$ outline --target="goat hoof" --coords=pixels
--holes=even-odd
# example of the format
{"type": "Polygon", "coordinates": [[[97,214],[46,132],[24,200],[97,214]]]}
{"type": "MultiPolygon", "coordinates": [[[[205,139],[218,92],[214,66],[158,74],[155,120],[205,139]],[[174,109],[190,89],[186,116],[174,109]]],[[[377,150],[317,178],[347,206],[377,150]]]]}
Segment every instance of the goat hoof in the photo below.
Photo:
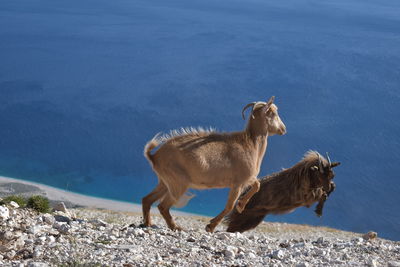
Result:
{"type": "MultiPolygon", "coordinates": [[[[147,223],[143,223],[138,226],[141,228],[153,227],[152,226],[152,224],[147,223]]],[[[134,227],[134,224],[132,224],[128,227],[134,227]]]]}
{"type": "Polygon", "coordinates": [[[205,229],[207,232],[212,233],[214,231],[214,227],[211,226],[211,224],[208,224],[205,229]]]}
{"type": "Polygon", "coordinates": [[[176,231],[181,231],[184,229],[180,228],[182,227],[176,226],[172,228],[171,229],[171,230],[176,231]]]}

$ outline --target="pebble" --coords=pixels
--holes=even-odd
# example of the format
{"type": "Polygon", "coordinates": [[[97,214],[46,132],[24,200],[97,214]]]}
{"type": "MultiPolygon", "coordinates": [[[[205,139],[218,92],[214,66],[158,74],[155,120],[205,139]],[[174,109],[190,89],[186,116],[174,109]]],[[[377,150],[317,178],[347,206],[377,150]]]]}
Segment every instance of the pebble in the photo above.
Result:
{"type": "Polygon", "coordinates": [[[8,219],[9,217],[9,210],[8,208],[4,206],[0,206],[0,219],[4,221],[8,219]]]}
{"type": "Polygon", "coordinates": [[[283,250],[275,250],[272,254],[272,258],[281,260],[282,259],[284,258],[285,254],[283,250]]]}
{"type": "Polygon", "coordinates": [[[10,201],[9,204],[12,208],[17,209],[15,208],[19,208],[19,204],[13,201],[10,201]]]}
{"type": "Polygon", "coordinates": [[[204,228],[204,221],[189,217],[180,216],[177,222],[187,231],[170,231],[161,217],[153,216],[153,221],[159,227],[140,228],[134,226],[142,224],[140,215],[130,215],[85,209],[71,209],[68,214],[74,214],[73,217],[59,211],[55,215],[47,214],[40,214],[24,208],[15,209],[9,206],[9,216],[5,223],[0,223],[0,267],[29,266],[40,267],[49,266],[60,266],[72,260],[96,267],[96,262],[108,266],[154,266],[158,265],[171,266],[283,266],[309,267],[314,266],[400,266],[396,260],[400,251],[400,243],[378,238],[373,243],[357,234],[339,231],[331,232],[314,228],[309,232],[291,231],[289,224],[264,223],[260,226],[276,227],[271,231],[263,232],[261,227],[245,233],[225,233],[222,226],[213,233],[205,233],[204,228]],[[69,222],[62,218],[60,222],[57,216],[66,216],[69,222]],[[114,223],[105,223],[110,220],[114,223]],[[388,263],[388,258],[393,260],[388,263]]]}
{"type": "Polygon", "coordinates": [[[377,266],[377,261],[375,259],[371,259],[369,260],[368,260],[367,264],[369,265],[367,266],[373,267],[377,267],[378,265],[377,266]]]}
{"type": "Polygon", "coordinates": [[[28,267],[47,267],[50,266],[46,263],[42,262],[32,262],[30,263],[29,263],[28,267]]]}
{"type": "Polygon", "coordinates": [[[224,256],[228,258],[234,258],[236,253],[235,254],[235,250],[230,247],[229,247],[224,250],[223,251],[224,256]]]}
{"type": "Polygon", "coordinates": [[[68,224],[60,222],[55,222],[53,226],[56,229],[61,233],[64,234],[68,233],[71,228],[72,227],[68,225],[68,224]]]}
{"type": "Polygon", "coordinates": [[[15,257],[16,253],[14,250],[11,250],[5,253],[5,258],[11,260],[15,257]]]}
{"type": "Polygon", "coordinates": [[[250,259],[254,259],[258,257],[253,253],[251,252],[247,254],[247,257],[250,259]]]}
{"type": "Polygon", "coordinates": [[[107,225],[107,223],[100,219],[93,219],[95,220],[91,220],[88,222],[98,227],[106,227],[107,225]]]}
{"type": "Polygon", "coordinates": [[[194,242],[197,240],[195,238],[191,237],[190,237],[186,240],[189,242],[194,242]]]}
{"type": "Polygon", "coordinates": [[[71,219],[67,216],[57,214],[53,216],[54,220],[58,222],[62,222],[69,223],[71,222],[71,219]]]}
{"type": "Polygon", "coordinates": [[[50,225],[53,225],[55,221],[55,219],[53,215],[49,214],[45,214],[43,215],[42,216],[42,222],[43,220],[46,224],[50,225]]]}
{"type": "Polygon", "coordinates": [[[175,254],[183,252],[182,251],[182,249],[178,248],[171,248],[171,252],[175,254]]]}
{"type": "Polygon", "coordinates": [[[66,214],[70,213],[69,212],[67,208],[66,207],[64,202],[60,202],[56,204],[55,204],[53,208],[54,211],[60,211],[66,214]]]}

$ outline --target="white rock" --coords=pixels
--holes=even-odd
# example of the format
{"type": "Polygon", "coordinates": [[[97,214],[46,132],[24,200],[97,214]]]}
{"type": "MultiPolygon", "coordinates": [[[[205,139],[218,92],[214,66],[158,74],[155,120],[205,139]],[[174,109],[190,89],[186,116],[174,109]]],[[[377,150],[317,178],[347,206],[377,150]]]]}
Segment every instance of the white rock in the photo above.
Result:
{"type": "Polygon", "coordinates": [[[28,264],[28,267],[48,267],[49,265],[47,263],[39,262],[32,262],[28,264]]]}
{"type": "Polygon", "coordinates": [[[41,247],[35,247],[35,248],[32,255],[34,259],[35,258],[39,258],[42,254],[41,247]]]}
{"type": "Polygon", "coordinates": [[[136,230],[135,228],[133,232],[135,236],[144,237],[145,233],[142,229],[138,228],[136,230]]]}
{"type": "Polygon", "coordinates": [[[8,208],[4,206],[0,206],[0,219],[3,220],[7,220],[9,217],[9,210],[8,208]]]}
{"type": "Polygon", "coordinates": [[[247,254],[247,257],[250,259],[255,259],[257,256],[253,253],[251,252],[247,254]]]}
{"type": "Polygon", "coordinates": [[[5,258],[11,260],[15,257],[16,253],[14,250],[11,250],[6,253],[5,254],[5,258]]]}
{"type": "Polygon", "coordinates": [[[363,238],[359,237],[357,238],[355,238],[351,241],[355,244],[359,244],[363,242],[365,240],[363,238]]]}
{"type": "Polygon", "coordinates": [[[377,267],[378,265],[377,266],[377,261],[375,259],[371,259],[367,261],[368,266],[373,267],[377,267]]]}
{"type": "Polygon", "coordinates": [[[273,250],[272,257],[273,259],[277,259],[280,260],[284,258],[285,254],[283,250],[275,250],[274,252],[273,250]]]}
{"type": "Polygon", "coordinates": [[[37,241],[39,241],[37,242],[43,244],[46,240],[47,239],[46,236],[40,236],[37,241]]]}
{"type": "Polygon", "coordinates": [[[308,263],[304,262],[302,263],[296,264],[295,267],[309,267],[310,265],[308,263]]]}
{"type": "Polygon", "coordinates": [[[400,262],[396,261],[389,261],[388,263],[388,267],[400,267],[400,262]]]}
{"type": "Polygon", "coordinates": [[[300,243],[296,243],[291,246],[294,248],[300,248],[305,247],[305,243],[303,242],[298,242],[300,243]]]}
{"type": "Polygon", "coordinates": [[[234,258],[235,256],[235,252],[231,247],[227,247],[224,251],[223,249],[223,253],[225,257],[230,258],[234,258]]]}
{"type": "Polygon", "coordinates": [[[25,245],[25,237],[21,236],[23,237],[18,238],[15,242],[14,245],[16,249],[20,249],[24,247],[25,245]]]}
{"type": "Polygon", "coordinates": [[[59,231],[60,233],[65,234],[69,232],[71,228],[68,224],[60,222],[55,222],[53,225],[53,227],[59,231]]]}
{"type": "Polygon", "coordinates": [[[325,256],[327,253],[327,251],[322,249],[315,249],[315,254],[319,256],[325,256]]]}
{"type": "Polygon", "coordinates": [[[98,227],[106,227],[107,225],[107,223],[100,219],[93,219],[95,220],[91,220],[88,222],[98,227]]]}
{"type": "Polygon", "coordinates": [[[0,234],[0,240],[2,239],[6,240],[10,240],[14,238],[14,234],[10,231],[8,231],[4,232],[1,236],[0,234]]]}
{"type": "Polygon", "coordinates": [[[34,225],[28,228],[28,233],[30,233],[34,235],[36,235],[42,231],[42,227],[39,225],[34,225]]]}
{"type": "Polygon", "coordinates": [[[19,208],[20,207],[19,204],[13,201],[10,201],[9,205],[14,208],[19,208]]]}
{"type": "Polygon", "coordinates": [[[175,248],[171,248],[171,252],[177,254],[177,253],[181,253],[183,251],[181,250],[183,249],[179,248],[173,247],[175,248]]]}
{"type": "Polygon", "coordinates": [[[342,256],[342,259],[345,260],[349,260],[352,258],[346,253],[345,252],[342,256]]]}
{"type": "Polygon", "coordinates": [[[55,210],[53,211],[59,211],[63,212],[67,214],[69,214],[68,209],[66,207],[64,202],[60,202],[56,204],[53,209],[55,210]]]}
{"type": "Polygon", "coordinates": [[[220,239],[221,240],[228,240],[229,238],[229,237],[228,233],[221,232],[216,234],[216,238],[220,239]]]}
{"type": "Polygon", "coordinates": [[[30,239],[25,239],[24,242],[26,245],[29,245],[34,243],[34,240],[30,239]]]}
{"type": "Polygon", "coordinates": [[[53,217],[51,214],[45,214],[42,216],[42,220],[49,225],[53,225],[55,221],[54,215],[53,217]]]}

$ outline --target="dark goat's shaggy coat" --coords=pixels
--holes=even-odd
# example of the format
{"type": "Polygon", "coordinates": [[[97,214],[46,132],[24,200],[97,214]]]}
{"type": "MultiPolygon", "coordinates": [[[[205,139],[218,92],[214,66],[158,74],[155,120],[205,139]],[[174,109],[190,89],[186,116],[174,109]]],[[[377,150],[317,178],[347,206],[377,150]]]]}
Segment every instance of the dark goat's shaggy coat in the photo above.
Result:
{"type": "Polygon", "coordinates": [[[309,207],[315,202],[319,202],[316,211],[317,215],[321,217],[323,205],[327,197],[334,189],[335,185],[332,181],[334,174],[332,168],[338,166],[338,162],[332,163],[323,157],[316,151],[307,152],[302,160],[292,167],[262,178],[260,181],[260,189],[250,200],[241,214],[235,209],[225,218],[228,223],[228,232],[243,232],[254,228],[261,223],[265,216],[269,214],[283,214],[291,212],[297,208],[303,206],[309,207]]]}

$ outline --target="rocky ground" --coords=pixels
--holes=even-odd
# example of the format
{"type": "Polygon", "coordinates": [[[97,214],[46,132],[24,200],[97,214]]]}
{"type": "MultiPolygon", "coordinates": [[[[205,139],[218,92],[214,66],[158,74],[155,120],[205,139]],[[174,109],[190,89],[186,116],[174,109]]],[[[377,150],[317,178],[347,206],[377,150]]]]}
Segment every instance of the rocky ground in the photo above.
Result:
{"type": "Polygon", "coordinates": [[[225,225],[220,226],[215,233],[207,233],[204,229],[208,218],[191,216],[177,216],[177,223],[185,229],[184,231],[172,231],[166,228],[164,221],[159,216],[154,216],[154,223],[159,227],[145,228],[138,227],[141,221],[140,214],[84,209],[84,208],[65,210],[61,204],[57,211],[50,214],[40,214],[32,210],[19,208],[12,204],[0,207],[0,266],[123,266],[127,267],[134,266],[338,266],[400,266],[400,242],[397,242],[376,238],[374,234],[364,235],[341,231],[328,228],[276,223],[264,223],[255,230],[241,234],[224,232],[225,225]]]}

